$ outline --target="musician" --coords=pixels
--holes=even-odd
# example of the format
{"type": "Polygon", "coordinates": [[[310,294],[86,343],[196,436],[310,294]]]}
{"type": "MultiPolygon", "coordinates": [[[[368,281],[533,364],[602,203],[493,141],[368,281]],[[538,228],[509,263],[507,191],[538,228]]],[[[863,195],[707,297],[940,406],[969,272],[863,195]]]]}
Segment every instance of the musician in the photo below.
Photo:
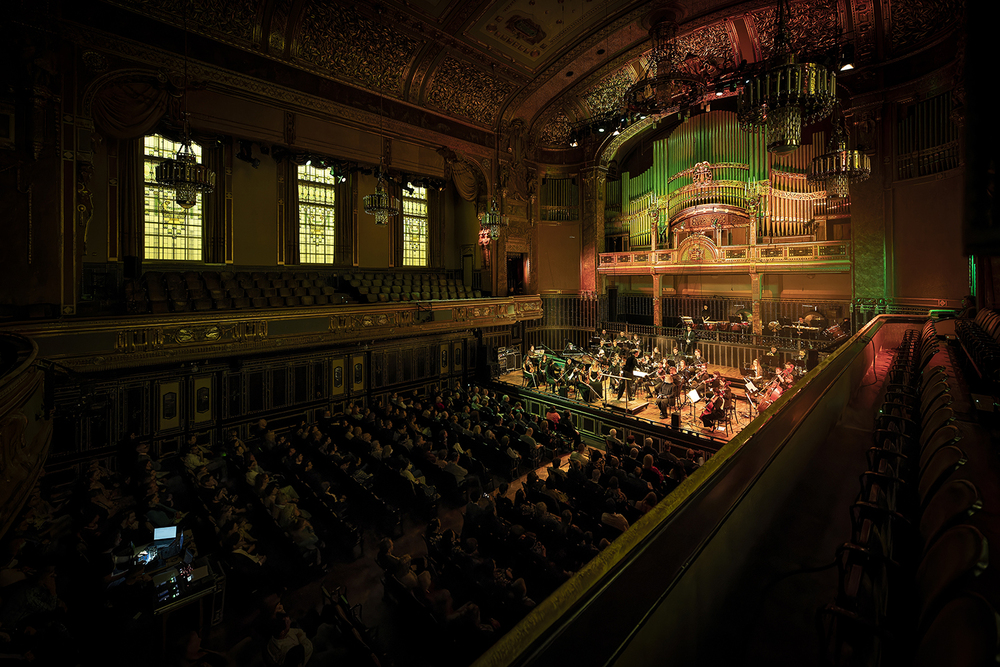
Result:
{"type": "Polygon", "coordinates": [[[680,361],[683,357],[678,348],[675,344],[671,353],[671,357],[668,365],[676,366],[680,361]]]}
{"type": "Polygon", "coordinates": [[[642,346],[639,334],[634,334],[631,342],[635,349],[641,349],[642,346]]]}
{"type": "Polygon", "coordinates": [[[619,383],[619,387],[617,397],[619,401],[623,393],[627,393],[627,399],[631,401],[634,397],[634,371],[636,370],[638,349],[632,354],[627,354],[621,373],[622,377],[626,379],[619,383]]]}
{"type": "Polygon", "coordinates": [[[538,384],[538,377],[531,361],[530,358],[525,358],[522,367],[523,374],[525,381],[525,386],[532,388],[537,388],[538,384]]]}
{"type": "Polygon", "coordinates": [[[675,381],[675,368],[670,368],[667,370],[661,368],[664,378],[657,391],[657,395],[656,404],[659,409],[661,418],[667,418],[669,410],[675,407],[676,403],[676,395],[680,390],[675,381]]]}
{"type": "Polygon", "coordinates": [[[650,356],[651,360],[658,363],[662,361],[663,359],[658,347],[654,346],[654,347],[650,356]]]}
{"type": "MultiPolygon", "coordinates": [[[[561,370],[553,361],[544,366],[545,382],[554,390],[559,379],[561,370]]],[[[543,363],[544,361],[544,355],[543,357],[543,363]]]]}
{"type": "Polygon", "coordinates": [[[694,354],[693,365],[701,369],[707,368],[707,361],[703,357],[700,349],[695,349],[694,354]]]}
{"type": "MultiPolygon", "coordinates": [[[[705,408],[700,416],[705,428],[718,428],[716,425],[725,418],[725,395],[721,392],[716,392],[707,403],[705,408]]],[[[718,430],[726,430],[724,426],[718,430]]]]}
{"type": "Polygon", "coordinates": [[[786,388],[791,386],[795,382],[794,363],[788,360],[778,374],[778,378],[781,385],[786,388]]]}
{"type": "Polygon", "coordinates": [[[794,368],[797,376],[804,376],[807,372],[807,353],[805,349],[800,349],[798,355],[794,360],[794,368]]]}
{"type": "Polygon", "coordinates": [[[601,329],[600,339],[602,348],[606,346],[612,346],[612,339],[608,335],[606,329],[601,329]]]}
{"type": "Polygon", "coordinates": [[[683,339],[685,356],[691,356],[693,349],[694,351],[697,336],[691,325],[688,325],[687,330],[683,339]]]}
{"type": "Polygon", "coordinates": [[[704,304],[701,319],[704,324],[709,324],[711,321],[709,310],[709,306],[705,305],[704,304]]]}
{"type": "Polygon", "coordinates": [[[615,346],[627,346],[629,340],[624,332],[619,332],[617,337],[614,342],[615,346]]]}
{"type": "Polygon", "coordinates": [[[766,379],[764,370],[763,369],[759,358],[754,358],[754,359],[751,365],[750,372],[746,379],[754,384],[758,389],[762,388],[766,379]]]}

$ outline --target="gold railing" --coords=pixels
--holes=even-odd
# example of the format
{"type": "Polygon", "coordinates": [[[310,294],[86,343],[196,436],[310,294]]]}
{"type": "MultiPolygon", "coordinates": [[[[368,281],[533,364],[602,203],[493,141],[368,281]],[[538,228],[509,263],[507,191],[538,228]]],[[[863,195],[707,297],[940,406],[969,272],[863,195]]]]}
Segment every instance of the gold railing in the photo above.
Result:
{"type": "Polygon", "coordinates": [[[749,207],[746,183],[741,181],[713,181],[707,184],[695,184],[687,185],[678,190],[671,195],[667,205],[669,219],[674,220],[684,210],[691,207],[709,204],[722,204],[737,207],[745,210],[749,207]]]}
{"type": "Polygon", "coordinates": [[[751,246],[722,246],[718,248],[718,258],[703,256],[696,260],[683,258],[677,249],[600,254],[598,272],[613,273],[631,268],[642,269],[661,267],[713,264],[718,265],[736,265],[753,263],[810,264],[822,263],[834,265],[850,263],[850,243],[843,241],[828,241],[824,242],[794,243],[751,246]]]}

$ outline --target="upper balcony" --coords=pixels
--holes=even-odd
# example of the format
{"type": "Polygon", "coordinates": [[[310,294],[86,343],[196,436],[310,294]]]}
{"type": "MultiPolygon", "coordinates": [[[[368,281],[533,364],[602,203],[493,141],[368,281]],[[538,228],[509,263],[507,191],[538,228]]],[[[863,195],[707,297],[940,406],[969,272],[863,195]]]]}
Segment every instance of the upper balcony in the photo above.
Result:
{"type": "Polygon", "coordinates": [[[600,254],[598,273],[619,275],[682,274],[710,267],[714,273],[746,273],[753,269],[757,271],[797,271],[813,273],[838,273],[850,271],[851,262],[851,245],[849,241],[828,241],[781,243],[758,245],[717,246],[711,238],[701,235],[693,235],[683,240],[678,248],[653,251],[641,251],[600,254]]]}

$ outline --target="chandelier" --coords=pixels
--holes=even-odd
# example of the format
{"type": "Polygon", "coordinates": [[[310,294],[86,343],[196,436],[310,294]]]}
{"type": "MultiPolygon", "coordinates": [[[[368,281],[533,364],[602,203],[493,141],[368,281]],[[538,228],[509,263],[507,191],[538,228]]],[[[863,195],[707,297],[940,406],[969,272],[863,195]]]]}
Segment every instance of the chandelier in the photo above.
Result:
{"type": "Polygon", "coordinates": [[[364,210],[366,214],[374,216],[376,225],[384,226],[388,224],[390,218],[399,214],[399,210],[396,197],[387,193],[385,174],[381,159],[375,192],[364,196],[363,198],[364,210]]]}
{"type": "Polygon", "coordinates": [[[175,158],[162,160],[155,168],[155,180],[159,185],[175,191],[175,201],[182,209],[191,209],[197,202],[198,193],[208,194],[214,191],[216,175],[213,170],[204,165],[198,163],[191,146],[190,131],[188,120],[189,116],[187,109],[187,93],[188,83],[186,27],[185,21],[185,51],[181,116],[183,127],[183,138],[175,158]]]}
{"type": "Polygon", "coordinates": [[[175,191],[175,202],[184,209],[191,209],[197,202],[198,193],[207,194],[213,192],[216,176],[214,172],[205,165],[199,164],[191,148],[191,143],[188,137],[185,123],[185,136],[181,146],[177,153],[175,158],[162,161],[155,167],[155,177],[158,184],[175,191]]]}
{"type": "Polygon", "coordinates": [[[479,214],[479,219],[482,232],[488,235],[490,239],[497,240],[500,236],[502,231],[509,226],[509,220],[507,215],[502,213],[498,208],[496,199],[494,196],[490,210],[479,214]]]}
{"type": "Polygon", "coordinates": [[[788,153],[801,146],[802,126],[829,114],[836,100],[836,72],[819,63],[799,62],[798,56],[791,51],[791,38],[786,18],[788,0],[778,0],[778,22],[775,38],[775,53],[773,64],[762,72],[748,77],[738,92],[738,116],[741,127],[746,131],[766,127],[769,152],[788,153]]]}
{"type": "Polygon", "coordinates": [[[813,159],[808,171],[807,181],[824,181],[828,199],[841,199],[849,196],[849,183],[866,181],[871,173],[871,165],[868,155],[857,149],[849,149],[847,133],[842,120],[834,123],[834,132],[828,144],[826,153],[813,159]]]}
{"type": "Polygon", "coordinates": [[[663,113],[673,108],[695,103],[705,94],[706,86],[702,76],[697,72],[698,58],[690,53],[682,62],[677,45],[677,24],[670,20],[662,20],[654,24],[649,31],[653,45],[645,73],[624,93],[623,100],[626,114],[638,114],[643,117],[650,114],[663,113]]]}

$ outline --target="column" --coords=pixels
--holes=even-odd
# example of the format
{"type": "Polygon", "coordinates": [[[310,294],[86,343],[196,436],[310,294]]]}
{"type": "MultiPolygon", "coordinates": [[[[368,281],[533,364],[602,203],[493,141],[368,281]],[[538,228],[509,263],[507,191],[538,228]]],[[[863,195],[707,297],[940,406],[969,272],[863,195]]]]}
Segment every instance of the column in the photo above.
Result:
{"type": "Polygon", "coordinates": [[[752,329],[754,334],[758,335],[762,334],[761,309],[761,299],[762,295],[761,286],[761,276],[756,270],[756,266],[751,266],[750,276],[751,284],[752,316],[752,329]]]}
{"type": "Polygon", "coordinates": [[[663,275],[654,273],[652,277],[653,281],[653,322],[654,326],[662,326],[662,285],[663,275]]]}

